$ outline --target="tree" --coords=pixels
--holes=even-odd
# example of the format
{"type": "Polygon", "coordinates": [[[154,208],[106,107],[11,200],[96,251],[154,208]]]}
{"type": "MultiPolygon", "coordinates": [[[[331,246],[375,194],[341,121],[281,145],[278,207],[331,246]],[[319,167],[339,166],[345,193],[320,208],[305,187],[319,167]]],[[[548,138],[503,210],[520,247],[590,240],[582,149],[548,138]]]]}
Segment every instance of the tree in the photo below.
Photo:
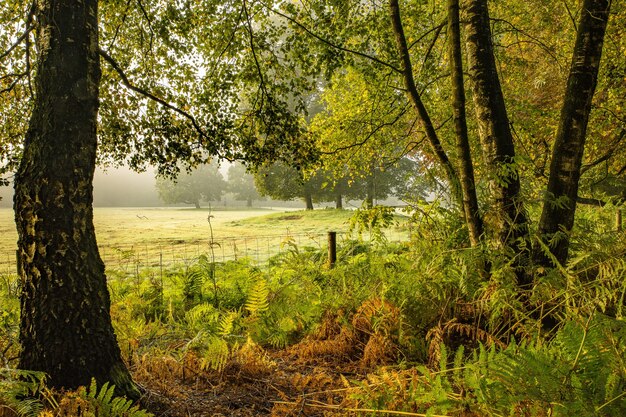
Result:
{"type": "Polygon", "coordinates": [[[260,167],[254,176],[256,186],[261,194],[279,200],[292,200],[297,198],[301,198],[305,201],[306,210],[313,210],[313,194],[321,188],[318,179],[305,179],[302,172],[286,164],[278,162],[271,165],[260,167]]]}
{"type": "MultiPolygon", "coordinates": [[[[233,42],[228,30],[220,31],[208,25],[190,25],[190,17],[206,23],[215,12],[212,8],[192,8],[158,2],[144,8],[144,3],[102,2],[104,19],[98,32],[98,1],[44,0],[32,3],[30,10],[23,11],[21,1],[2,11],[0,83],[1,87],[3,174],[17,166],[15,204],[20,272],[23,278],[20,367],[48,372],[52,387],[71,388],[88,384],[93,377],[101,384],[110,380],[120,393],[136,398],[139,393],[122,361],[111,324],[104,266],[98,254],[92,219],[92,181],[96,160],[126,162],[138,170],[153,162],[164,175],[178,172],[180,162],[193,167],[217,155],[258,161],[278,157],[295,160],[312,149],[298,141],[300,124],[274,90],[263,89],[261,99],[239,113],[232,73],[244,79],[246,66],[239,72],[233,70],[233,61],[216,59],[216,72],[223,76],[220,83],[207,82],[198,69],[198,56],[208,59],[225,51],[224,44],[231,46],[231,55],[252,64],[251,54],[240,54],[241,43],[233,42]],[[100,58],[108,65],[101,79],[100,58]],[[36,33],[37,49],[32,48],[32,33],[36,33]],[[30,65],[37,52],[36,72],[30,65]],[[18,24],[20,17],[27,16],[23,24],[18,24]],[[31,91],[31,76],[35,82],[31,91]]],[[[239,19],[218,21],[239,28],[239,19]]],[[[248,39],[246,30],[238,38],[248,39]]]]}
{"type": "MultiPolygon", "coordinates": [[[[549,179],[539,227],[540,238],[550,244],[550,249],[556,261],[563,264],[567,261],[569,246],[569,238],[574,222],[582,162],[592,101],[596,88],[606,28],[608,23],[611,0],[584,0],[582,7],[582,12],[578,28],[559,125],[553,149],[549,179]]],[[[552,262],[543,255],[543,250],[538,250],[538,259],[541,264],[548,265],[552,262]]]]}
{"type": "Polygon", "coordinates": [[[101,384],[107,381],[114,383],[119,392],[137,398],[139,394],[122,359],[112,326],[109,310],[110,302],[102,260],[99,256],[93,222],[92,199],[92,183],[96,161],[98,104],[100,72],[98,49],[97,1],[46,0],[38,2],[33,12],[38,23],[37,38],[38,50],[34,105],[24,145],[22,158],[15,179],[15,196],[14,205],[18,235],[19,268],[22,279],[19,368],[47,372],[51,386],[69,388],[87,385],[93,377],[101,384]]]}
{"type": "Polygon", "coordinates": [[[474,172],[474,168],[468,131],[466,115],[466,102],[463,72],[463,66],[461,40],[459,0],[448,0],[448,22],[449,44],[448,48],[451,77],[453,118],[454,122],[457,152],[459,156],[459,180],[461,189],[463,210],[469,234],[471,246],[477,246],[483,237],[484,230],[483,219],[479,209],[474,172]]]}
{"type": "Polygon", "coordinates": [[[261,197],[255,186],[254,177],[252,174],[248,173],[246,167],[242,164],[234,164],[229,167],[228,172],[228,190],[234,194],[236,199],[240,201],[246,201],[247,207],[252,207],[253,201],[261,199],[261,197]]]}
{"type": "Polygon", "coordinates": [[[489,169],[490,190],[493,196],[494,206],[495,227],[498,241],[503,248],[513,250],[515,267],[518,268],[518,284],[528,285],[528,275],[519,269],[520,265],[528,263],[530,240],[527,218],[520,195],[521,185],[515,158],[515,149],[506,106],[496,66],[487,0],[468,0],[466,7],[467,22],[466,27],[466,40],[468,60],[468,67],[479,134],[482,146],[484,160],[489,169]]]}
{"type": "MultiPolygon", "coordinates": [[[[572,173],[596,167],[606,161],[613,160],[625,135],[600,132],[593,148],[594,158],[586,165],[575,160],[583,155],[588,112],[584,106],[573,106],[569,117],[580,132],[557,146],[550,159],[551,140],[545,139],[557,125],[555,114],[561,98],[567,103],[585,101],[589,106],[595,90],[585,87],[583,97],[577,97],[572,87],[562,91],[555,86],[562,72],[560,57],[572,47],[567,41],[574,27],[579,39],[586,39],[590,47],[587,56],[599,68],[604,32],[585,30],[586,13],[580,13],[581,19],[578,24],[567,4],[554,15],[544,5],[537,7],[518,2],[488,4],[487,0],[468,0],[463,3],[469,78],[476,117],[475,125],[470,125],[466,134],[462,126],[463,86],[456,1],[448,1],[449,63],[432,58],[443,55],[436,43],[445,24],[437,24],[444,15],[443,10],[408,1],[401,4],[407,13],[401,13],[400,1],[389,0],[386,12],[381,4],[363,8],[358,1],[345,0],[324,6],[324,2],[315,2],[308,8],[286,7],[286,12],[277,12],[293,23],[293,30],[305,36],[295,37],[295,54],[302,54],[308,36],[310,49],[320,57],[331,57],[321,64],[338,79],[354,78],[351,71],[368,80],[379,80],[364,91],[378,90],[378,105],[372,106],[371,95],[363,95],[358,110],[346,106],[352,114],[335,121],[338,131],[358,121],[351,143],[341,142],[335,149],[351,155],[369,146],[378,133],[406,120],[401,117],[382,117],[389,108],[404,109],[404,104],[391,104],[396,99],[391,92],[385,98],[382,89],[399,91],[400,85],[423,128],[422,136],[430,146],[430,151],[419,145],[421,138],[407,144],[404,151],[417,149],[437,165],[440,177],[446,178],[452,194],[456,195],[455,162],[461,172],[459,176],[466,220],[474,245],[478,240],[482,217],[472,193],[476,189],[483,200],[482,207],[489,208],[485,230],[512,261],[520,284],[527,287],[532,277],[522,272],[530,265],[531,245],[529,219],[524,207],[523,184],[531,195],[537,195],[545,186],[549,175],[548,194],[543,206],[559,207],[568,198],[569,202],[561,219],[551,207],[544,210],[554,222],[548,228],[545,218],[539,222],[542,239],[555,244],[555,232],[562,228],[567,236],[571,231],[576,197],[572,195],[554,199],[565,187],[559,177],[570,175],[563,170],[545,173],[545,165],[550,162],[573,167],[572,173]],[[439,128],[434,120],[449,120],[449,110],[444,110],[443,102],[453,103],[457,142],[455,150],[450,144],[444,121],[439,128]],[[468,133],[479,133],[482,160],[472,159],[468,133]],[[452,90],[444,88],[440,82],[449,68],[454,79],[452,90]],[[602,147],[600,138],[610,136],[608,149],[602,147]],[[489,5],[504,16],[490,17],[489,5]],[[506,98],[506,91],[517,93],[518,97],[506,98]],[[516,151],[515,141],[523,146],[523,152],[516,151]],[[481,183],[489,183],[488,192],[481,188],[481,183]],[[478,177],[471,180],[471,167],[478,177]],[[496,55],[503,64],[498,69],[496,55]],[[574,113],[581,115],[580,120],[572,117],[574,113]],[[563,36],[554,36],[555,28],[563,36]],[[358,115],[369,111],[370,117],[358,115]]],[[[612,85],[603,91],[602,102],[611,102],[611,108],[606,110],[603,123],[608,131],[611,123],[623,123],[620,95],[612,93],[623,81],[619,55],[624,49],[619,30],[611,37],[615,52],[607,73],[612,85]]],[[[596,3],[583,2],[582,10],[608,10],[613,2],[596,3]]],[[[585,81],[594,85],[596,76],[591,71],[583,70],[585,81]]],[[[570,194],[579,176],[575,174],[565,194],[570,194]]],[[[333,79],[327,91],[337,88],[333,79]]],[[[561,244],[568,247],[568,240],[560,238],[561,244]]],[[[626,171],[618,166],[614,170],[621,173],[626,171]]],[[[574,56],[584,61],[583,53],[574,56]]],[[[557,252],[566,252],[555,246],[557,252]]]]}
{"type": "Polygon", "coordinates": [[[199,210],[201,201],[219,201],[227,187],[227,183],[225,182],[217,164],[203,164],[194,169],[190,172],[180,173],[176,179],[158,177],[156,184],[157,190],[161,199],[165,202],[171,204],[181,203],[188,204],[192,204],[199,210]]]}

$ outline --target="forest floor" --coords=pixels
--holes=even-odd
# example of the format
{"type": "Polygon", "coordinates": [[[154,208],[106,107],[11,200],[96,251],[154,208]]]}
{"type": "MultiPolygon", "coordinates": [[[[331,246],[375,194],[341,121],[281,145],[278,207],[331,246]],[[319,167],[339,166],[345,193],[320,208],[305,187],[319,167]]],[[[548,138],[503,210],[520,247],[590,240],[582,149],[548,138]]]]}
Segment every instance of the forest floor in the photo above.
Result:
{"type": "MultiPolygon", "coordinates": [[[[147,389],[144,405],[158,416],[173,417],[208,416],[241,417],[266,416],[280,417],[293,416],[356,416],[369,411],[391,415],[381,410],[370,410],[358,400],[368,391],[370,395],[385,385],[392,390],[415,381],[415,369],[398,370],[398,339],[400,310],[383,300],[372,300],[364,303],[351,318],[351,323],[347,325],[343,311],[329,312],[324,315],[318,328],[299,342],[284,349],[264,349],[250,340],[234,351],[219,372],[203,370],[202,361],[189,352],[180,360],[166,356],[147,355],[137,360],[133,367],[135,380],[147,389]],[[371,325],[378,314],[376,329],[371,325]]],[[[402,407],[403,403],[395,404],[391,401],[389,407],[402,407]]]]}
{"type": "Polygon", "coordinates": [[[222,372],[200,373],[193,371],[194,365],[187,362],[184,368],[167,358],[151,358],[146,360],[135,374],[135,378],[147,391],[143,404],[157,416],[172,417],[211,416],[224,417],[289,416],[342,416],[353,415],[354,402],[348,395],[353,386],[348,386],[348,380],[364,380],[367,369],[360,366],[358,361],[341,363],[336,356],[330,355],[313,360],[304,360],[292,349],[267,351],[260,360],[245,363],[231,362],[222,372]]]}

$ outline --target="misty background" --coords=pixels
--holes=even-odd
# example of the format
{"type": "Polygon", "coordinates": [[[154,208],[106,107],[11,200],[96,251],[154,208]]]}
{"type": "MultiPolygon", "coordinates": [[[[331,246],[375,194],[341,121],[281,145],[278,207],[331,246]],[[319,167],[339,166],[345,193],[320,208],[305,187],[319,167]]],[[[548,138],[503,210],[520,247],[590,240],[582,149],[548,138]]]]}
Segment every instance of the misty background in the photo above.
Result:
{"type": "MultiPolygon", "coordinates": [[[[94,207],[162,207],[166,206],[179,207],[194,207],[187,204],[166,204],[159,197],[156,187],[155,170],[150,168],[144,172],[138,173],[125,167],[118,168],[96,169],[93,185],[94,189],[94,207]]],[[[7,186],[0,186],[0,208],[11,208],[13,204],[13,184],[7,186]]],[[[265,199],[265,201],[254,201],[252,205],[266,207],[276,206],[287,207],[302,207],[302,201],[280,201],[265,199]]],[[[230,193],[226,193],[218,203],[211,203],[215,206],[224,207],[245,207],[245,201],[236,201],[230,193]]],[[[220,170],[226,180],[229,164],[221,164],[220,170]]],[[[209,204],[204,202],[201,206],[205,207],[209,204]]]]}
{"type": "MultiPolygon", "coordinates": [[[[146,207],[163,206],[164,204],[159,198],[155,186],[155,173],[152,169],[142,173],[137,173],[125,167],[119,168],[109,168],[105,170],[97,168],[94,179],[94,206],[109,207],[146,207]]],[[[0,195],[2,199],[0,202],[0,207],[12,207],[13,191],[12,184],[6,187],[0,187],[0,195]]]]}

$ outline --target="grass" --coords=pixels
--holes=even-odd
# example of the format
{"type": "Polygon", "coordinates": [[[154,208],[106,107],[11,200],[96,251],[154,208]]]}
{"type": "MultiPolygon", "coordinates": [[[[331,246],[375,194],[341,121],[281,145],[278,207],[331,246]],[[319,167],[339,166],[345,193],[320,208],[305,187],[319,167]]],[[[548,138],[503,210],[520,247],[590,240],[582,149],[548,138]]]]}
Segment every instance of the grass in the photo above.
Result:
{"type": "MultiPolygon", "coordinates": [[[[212,227],[214,240],[219,243],[213,247],[218,256],[227,257],[248,256],[265,257],[276,252],[286,235],[294,236],[297,244],[321,245],[322,235],[329,231],[346,232],[352,212],[348,210],[323,209],[308,211],[260,209],[220,209],[211,211],[211,225],[208,221],[209,209],[173,208],[94,208],[94,222],[101,254],[109,268],[113,265],[128,268],[132,263],[143,262],[143,266],[162,264],[164,256],[167,263],[194,257],[207,251],[212,227]]],[[[13,272],[15,268],[15,254],[17,237],[12,209],[0,209],[0,272],[13,272]]]]}

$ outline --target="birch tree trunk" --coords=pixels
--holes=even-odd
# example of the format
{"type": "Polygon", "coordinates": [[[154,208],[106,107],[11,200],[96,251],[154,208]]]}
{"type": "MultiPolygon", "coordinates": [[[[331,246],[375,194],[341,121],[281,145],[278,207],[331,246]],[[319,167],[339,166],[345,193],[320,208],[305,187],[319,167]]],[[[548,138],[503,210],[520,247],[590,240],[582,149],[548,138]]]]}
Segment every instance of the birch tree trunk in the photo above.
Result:
{"type": "Polygon", "coordinates": [[[476,194],[474,173],[466,119],[466,102],[464,82],[459,17],[459,0],[448,0],[448,21],[449,53],[453,99],[452,105],[456,138],[456,145],[460,160],[459,180],[461,187],[464,213],[469,234],[471,246],[477,246],[483,234],[483,220],[479,210],[478,200],[476,194]]]}
{"type": "Polygon", "coordinates": [[[507,112],[495,61],[487,0],[467,0],[465,4],[466,22],[466,43],[468,59],[468,71],[470,78],[474,104],[484,159],[489,169],[491,194],[493,201],[494,224],[497,231],[498,240],[504,249],[512,251],[513,264],[518,273],[518,284],[525,286],[529,284],[530,279],[524,268],[530,257],[529,232],[526,215],[520,196],[520,181],[515,163],[515,150],[507,112]]]}
{"type": "MultiPolygon", "coordinates": [[[[560,120],[552,153],[549,180],[539,227],[539,238],[548,244],[555,260],[562,264],[567,261],[571,231],[574,223],[577,196],[588,123],[601,60],[604,39],[611,4],[611,0],[584,0],[573,53],[560,120]]],[[[552,263],[541,248],[535,248],[535,260],[541,265],[547,266],[552,263]]]]}

